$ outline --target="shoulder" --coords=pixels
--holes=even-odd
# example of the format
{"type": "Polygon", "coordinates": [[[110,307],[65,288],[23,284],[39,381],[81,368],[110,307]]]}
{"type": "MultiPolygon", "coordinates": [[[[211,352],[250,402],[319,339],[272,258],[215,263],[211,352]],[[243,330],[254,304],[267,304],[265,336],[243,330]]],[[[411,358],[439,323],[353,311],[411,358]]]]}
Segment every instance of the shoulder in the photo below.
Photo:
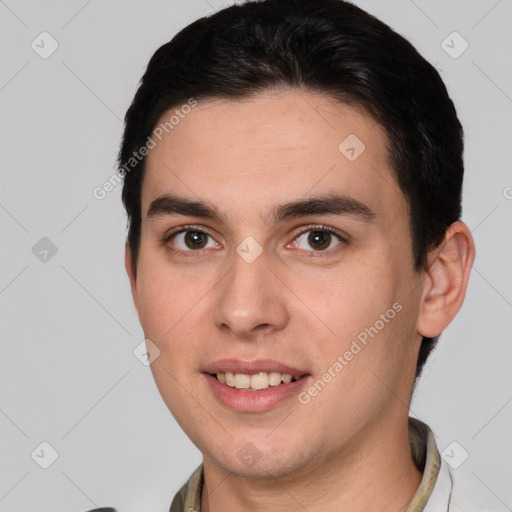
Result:
{"type": "Polygon", "coordinates": [[[472,496],[468,486],[464,482],[457,479],[457,477],[452,475],[453,481],[453,485],[450,502],[449,512],[497,512],[477,500],[472,496]]]}
{"type": "Polygon", "coordinates": [[[424,512],[498,512],[481,503],[473,497],[469,487],[459,475],[449,467],[443,459],[441,458],[439,472],[435,484],[429,499],[424,509],[424,512]]]}
{"type": "Polygon", "coordinates": [[[450,480],[450,490],[448,512],[496,512],[496,511],[485,505],[473,497],[470,487],[466,481],[458,475],[443,461],[441,462],[442,472],[440,470],[440,477],[444,476],[445,479],[450,480]]]}

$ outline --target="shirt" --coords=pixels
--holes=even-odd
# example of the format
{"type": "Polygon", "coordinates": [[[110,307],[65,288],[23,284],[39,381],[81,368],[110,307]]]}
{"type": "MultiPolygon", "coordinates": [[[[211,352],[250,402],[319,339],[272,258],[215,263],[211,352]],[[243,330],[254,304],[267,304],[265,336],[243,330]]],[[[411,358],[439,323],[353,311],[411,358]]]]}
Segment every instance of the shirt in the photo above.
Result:
{"type": "MultiPolygon", "coordinates": [[[[432,431],[425,423],[413,418],[409,418],[409,441],[414,462],[423,475],[419,486],[406,512],[493,512],[468,497],[463,489],[454,483],[453,475],[449,467],[441,458],[432,431]]],[[[174,497],[169,512],[201,512],[201,495],[204,479],[202,463],[174,497]]]]}

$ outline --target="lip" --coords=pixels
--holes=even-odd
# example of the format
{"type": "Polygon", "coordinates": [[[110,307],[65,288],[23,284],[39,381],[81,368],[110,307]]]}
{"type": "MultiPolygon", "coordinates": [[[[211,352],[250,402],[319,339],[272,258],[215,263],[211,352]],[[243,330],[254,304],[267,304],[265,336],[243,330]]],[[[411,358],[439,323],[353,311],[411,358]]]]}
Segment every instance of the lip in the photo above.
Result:
{"type": "Polygon", "coordinates": [[[270,410],[285,400],[291,398],[299,393],[301,389],[305,387],[311,376],[307,371],[293,367],[271,360],[244,361],[231,359],[227,359],[214,362],[202,371],[214,396],[225,406],[238,412],[262,412],[270,410]],[[268,389],[256,391],[248,391],[230,387],[218,381],[214,374],[221,372],[243,373],[251,375],[261,371],[285,373],[290,374],[298,379],[298,380],[269,387],[268,389]]]}
{"type": "Polygon", "coordinates": [[[210,374],[223,373],[227,372],[247,374],[252,375],[262,371],[269,372],[273,371],[285,374],[290,374],[298,379],[308,374],[307,370],[302,369],[289,366],[274,360],[266,359],[262,359],[251,361],[245,361],[237,359],[222,359],[214,362],[204,368],[203,372],[210,374]]]}

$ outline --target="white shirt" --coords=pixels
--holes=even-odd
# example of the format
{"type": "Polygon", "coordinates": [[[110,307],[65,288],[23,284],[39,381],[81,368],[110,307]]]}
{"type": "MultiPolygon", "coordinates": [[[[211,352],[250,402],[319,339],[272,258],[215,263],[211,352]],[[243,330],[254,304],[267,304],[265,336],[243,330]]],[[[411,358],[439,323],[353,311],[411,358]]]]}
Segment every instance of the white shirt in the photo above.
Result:
{"type": "Polygon", "coordinates": [[[452,471],[446,463],[441,459],[440,468],[436,482],[423,512],[492,512],[491,510],[469,497],[465,488],[460,485],[455,479],[452,471]]]}

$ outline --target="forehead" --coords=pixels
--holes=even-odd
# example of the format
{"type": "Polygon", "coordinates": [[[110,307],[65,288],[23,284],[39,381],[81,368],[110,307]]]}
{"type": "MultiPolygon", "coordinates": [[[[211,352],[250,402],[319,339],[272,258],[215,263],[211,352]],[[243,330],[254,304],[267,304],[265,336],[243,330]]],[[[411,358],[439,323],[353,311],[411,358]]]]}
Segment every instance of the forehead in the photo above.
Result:
{"type": "Polygon", "coordinates": [[[217,205],[228,214],[248,216],[269,206],[322,193],[341,193],[372,205],[372,210],[404,209],[405,202],[388,161],[388,140],[384,129],[362,108],[341,103],[324,95],[302,91],[264,92],[241,100],[218,99],[199,101],[195,107],[181,111],[178,105],[162,116],[158,126],[162,126],[177,111],[182,114],[157,137],[153,136],[156,146],[148,153],[142,193],[142,213],[147,213],[150,202],[166,192],[217,205]]]}

